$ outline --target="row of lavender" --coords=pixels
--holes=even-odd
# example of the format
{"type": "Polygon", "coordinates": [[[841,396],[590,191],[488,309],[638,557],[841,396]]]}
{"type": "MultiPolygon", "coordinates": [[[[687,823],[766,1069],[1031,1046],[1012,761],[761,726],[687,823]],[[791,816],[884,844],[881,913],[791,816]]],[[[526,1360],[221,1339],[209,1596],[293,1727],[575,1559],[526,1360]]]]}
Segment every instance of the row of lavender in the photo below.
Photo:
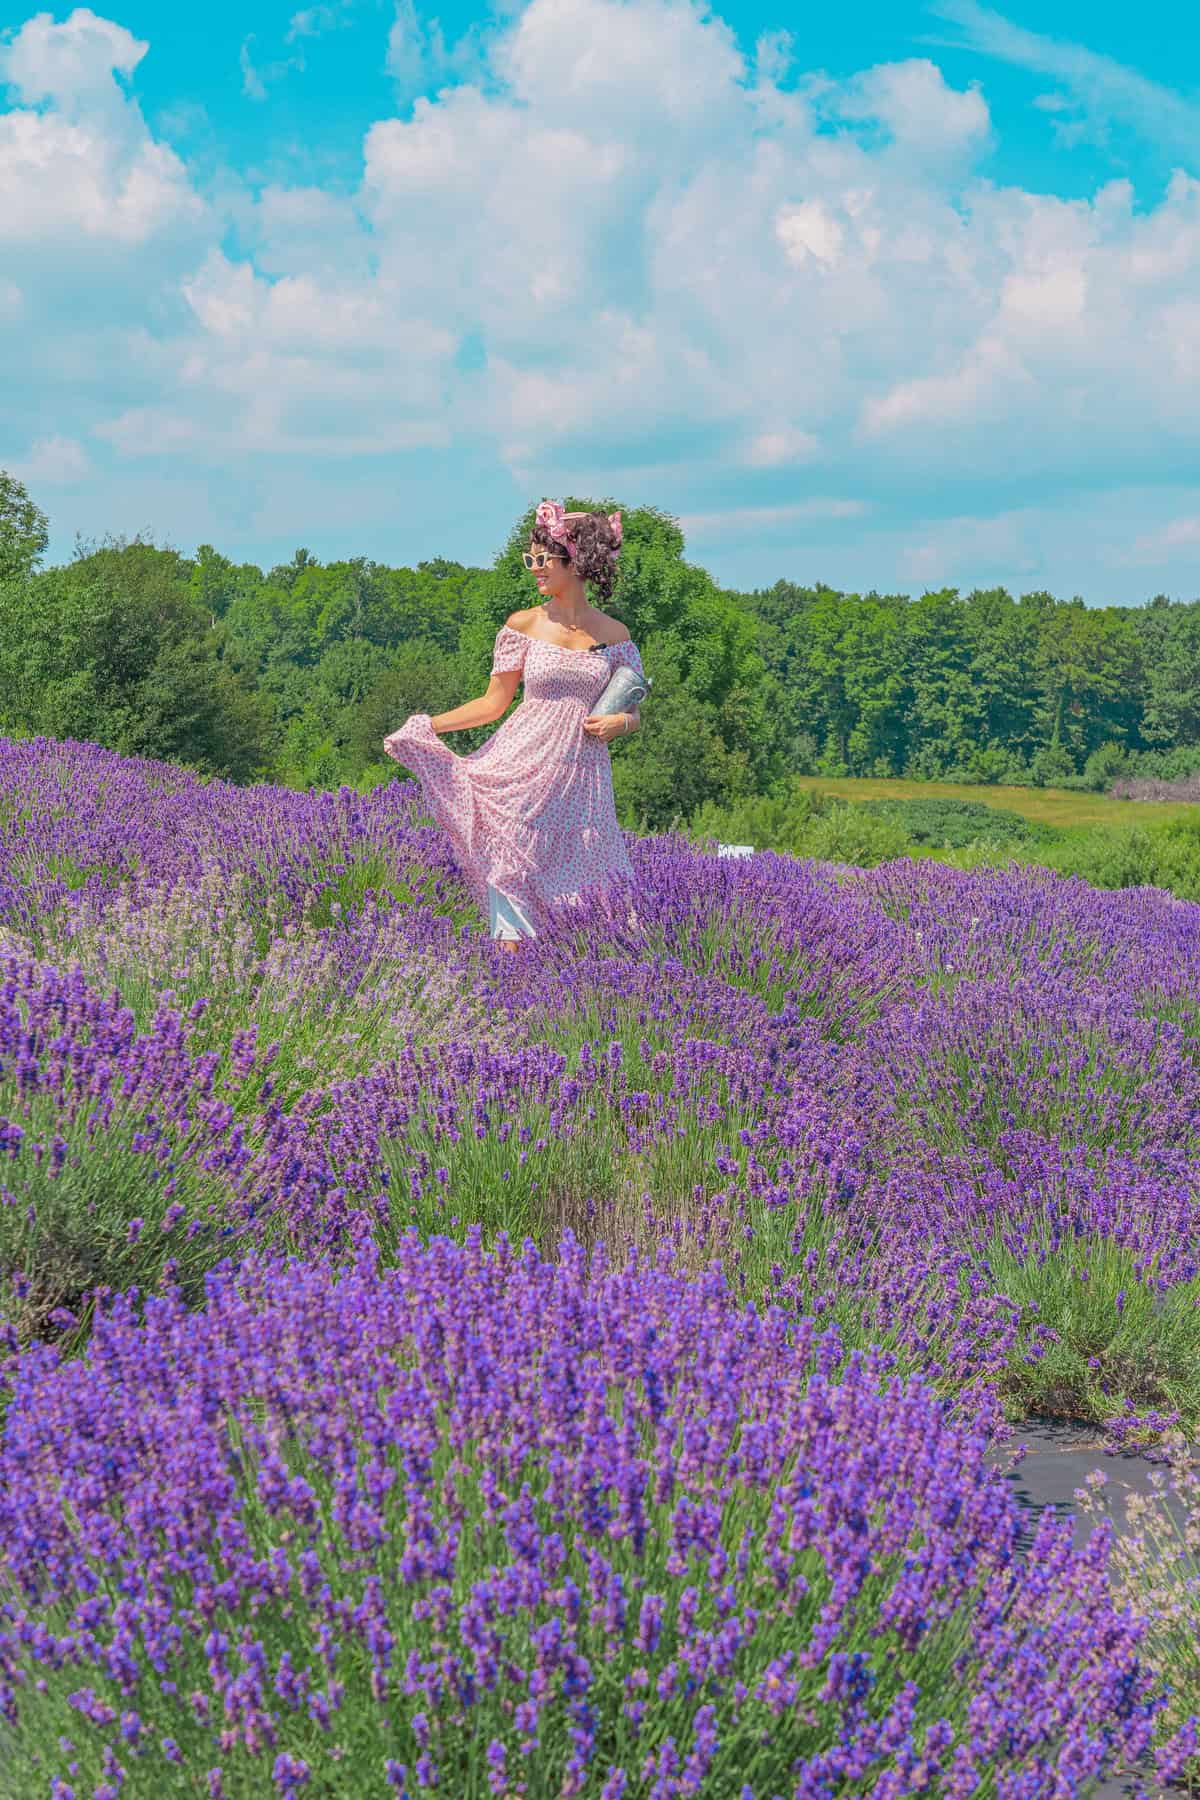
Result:
{"type": "Polygon", "coordinates": [[[0,1494],[2,1793],[109,1794],[150,1779],[176,1793],[726,1794],[1070,1794],[1156,1738],[1164,1777],[1191,1754],[1188,1695],[1169,1695],[1109,1588],[1103,1532],[1081,1554],[1052,1526],[1022,1564],[1014,1505],[982,1459],[1006,1409],[1048,1406],[1086,1413],[1135,1440],[1200,1416],[1196,1200],[1198,913],[1160,894],[1104,895],[1034,874],[985,876],[905,863],[862,877],[767,856],[728,862],[661,839],[636,845],[637,887],[575,912],[518,959],[497,955],[405,786],[363,797],[233,789],[80,746],[0,745],[0,1235],[9,1354],[0,1494]]]}

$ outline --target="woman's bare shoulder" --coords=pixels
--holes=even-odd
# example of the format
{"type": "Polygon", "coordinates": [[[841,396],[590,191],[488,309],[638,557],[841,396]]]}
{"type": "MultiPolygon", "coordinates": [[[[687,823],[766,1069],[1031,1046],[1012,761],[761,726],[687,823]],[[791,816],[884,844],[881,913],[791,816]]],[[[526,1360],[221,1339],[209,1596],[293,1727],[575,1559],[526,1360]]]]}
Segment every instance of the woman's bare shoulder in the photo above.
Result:
{"type": "Polygon", "coordinates": [[[622,621],[600,614],[606,626],[610,628],[615,635],[605,638],[604,642],[614,645],[630,641],[630,633],[628,628],[622,621]]]}
{"type": "Polygon", "coordinates": [[[531,608],[517,611],[511,614],[505,622],[506,626],[510,629],[523,632],[528,636],[528,628],[536,613],[536,609],[531,608]]]}

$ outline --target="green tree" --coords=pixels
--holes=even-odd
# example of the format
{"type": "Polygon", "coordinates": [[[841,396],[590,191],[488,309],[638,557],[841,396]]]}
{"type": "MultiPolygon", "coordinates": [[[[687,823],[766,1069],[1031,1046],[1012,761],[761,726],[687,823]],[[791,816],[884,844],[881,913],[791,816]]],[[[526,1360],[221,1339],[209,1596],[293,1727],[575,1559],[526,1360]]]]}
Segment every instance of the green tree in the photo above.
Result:
{"type": "Polygon", "coordinates": [[[644,730],[613,755],[614,796],[620,818],[630,829],[667,830],[684,823],[705,802],[734,798],[747,792],[744,768],[722,739],[711,709],[678,680],[677,672],[656,667],[652,712],[649,700],[643,710],[644,730]],[[637,740],[643,736],[652,740],[648,747],[637,740]]]}
{"type": "Polygon", "coordinates": [[[225,617],[243,593],[253,592],[264,583],[262,572],[253,564],[238,565],[208,544],[199,546],[191,565],[190,584],[194,598],[208,615],[213,626],[225,617]]]}
{"type": "Polygon", "coordinates": [[[31,499],[23,485],[7,471],[0,469],[0,584],[24,579],[31,574],[44,553],[48,542],[48,524],[45,516],[31,499]]]}
{"type": "Polygon", "coordinates": [[[1057,604],[1047,595],[1039,610],[1035,664],[1040,686],[1038,721],[1043,747],[1060,746],[1078,771],[1092,751],[1105,741],[1124,742],[1136,731],[1139,717],[1140,661],[1136,637],[1129,619],[1114,609],[1088,609],[1079,597],[1057,604]]]}
{"type": "Polygon", "coordinates": [[[841,687],[845,708],[854,721],[843,735],[842,755],[853,773],[863,775],[896,775],[904,768],[912,733],[920,734],[923,723],[919,710],[914,713],[914,694],[908,640],[913,628],[912,616],[901,597],[871,593],[843,609],[843,626],[837,649],[843,664],[841,687]]]}
{"type": "Polygon", "coordinates": [[[383,738],[393,732],[413,713],[422,712],[435,716],[460,704],[466,694],[457,658],[448,655],[437,645],[417,640],[403,645],[392,654],[390,667],[380,675],[366,695],[347,713],[347,742],[356,774],[374,765],[392,764],[382,747],[383,738]]]}
{"type": "Polygon", "coordinates": [[[807,590],[779,582],[771,592],[769,616],[779,620],[778,663],[775,668],[790,699],[792,739],[813,738],[822,748],[827,761],[845,768],[850,752],[850,737],[858,720],[855,700],[848,694],[844,637],[858,596],[844,596],[825,586],[807,590]]]}
{"type": "Polygon", "coordinates": [[[1147,745],[1168,747],[1200,743],[1200,602],[1174,603],[1158,595],[1147,607],[1132,615],[1131,623],[1138,641],[1145,674],[1145,698],[1140,734],[1147,745]]]}
{"type": "Polygon", "coordinates": [[[5,607],[0,614],[0,689],[5,723],[27,731],[97,742],[123,753],[183,762],[201,771],[245,780],[263,771],[270,753],[270,720],[252,690],[218,659],[208,617],[192,595],[189,566],[177,553],[139,541],[111,541],[67,566],[35,574],[24,586],[20,608],[5,607]]]}
{"type": "Polygon", "coordinates": [[[989,755],[999,761],[1008,758],[1010,769],[1025,764],[1038,745],[1037,720],[1040,692],[1036,672],[1037,618],[1032,609],[1016,603],[1004,588],[971,591],[963,606],[964,629],[969,647],[971,680],[975,692],[979,723],[978,761],[989,755]]]}

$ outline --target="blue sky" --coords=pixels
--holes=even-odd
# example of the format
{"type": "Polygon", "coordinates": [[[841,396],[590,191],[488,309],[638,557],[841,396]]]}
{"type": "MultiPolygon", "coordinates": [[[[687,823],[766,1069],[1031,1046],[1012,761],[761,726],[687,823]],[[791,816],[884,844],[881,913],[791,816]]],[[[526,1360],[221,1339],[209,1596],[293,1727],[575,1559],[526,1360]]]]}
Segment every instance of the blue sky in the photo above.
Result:
{"type": "Polygon", "coordinates": [[[266,566],[303,544],[323,559],[355,553],[408,564],[442,553],[486,563],[527,503],[566,492],[661,508],[682,520],[690,558],[738,588],[786,577],[852,589],[992,585],[1135,603],[1156,592],[1200,598],[1200,30],[1193,11],[1166,4],[865,4],[803,20],[774,0],[705,9],[681,0],[540,0],[483,11],[461,0],[424,12],[410,0],[306,0],[179,9],[158,0],[114,0],[95,9],[15,12],[0,42],[0,453],[50,516],[55,559],[81,538],[144,530],[189,552],[201,541],[266,566]]]}

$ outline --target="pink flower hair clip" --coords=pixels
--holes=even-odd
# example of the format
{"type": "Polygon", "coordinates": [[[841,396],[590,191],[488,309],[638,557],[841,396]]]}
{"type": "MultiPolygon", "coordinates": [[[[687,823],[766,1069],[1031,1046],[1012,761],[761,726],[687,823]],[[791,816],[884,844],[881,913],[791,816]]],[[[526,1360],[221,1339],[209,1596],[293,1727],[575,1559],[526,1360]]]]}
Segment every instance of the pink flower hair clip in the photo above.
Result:
{"type": "MultiPolygon", "coordinates": [[[[574,558],[575,548],[568,521],[568,517],[561,503],[544,500],[539,505],[536,512],[536,524],[544,528],[548,535],[557,543],[561,544],[570,558],[574,558]]],[[[584,516],[577,514],[573,517],[584,516]]]]}
{"type": "MultiPolygon", "coordinates": [[[[575,559],[576,547],[571,528],[573,523],[589,516],[586,512],[567,513],[561,503],[544,499],[536,509],[535,523],[542,527],[554,542],[561,544],[571,559],[575,559]]],[[[608,522],[615,540],[614,546],[607,552],[614,561],[619,554],[623,539],[621,514],[619,510],[608,516],[608,522]]]]}

